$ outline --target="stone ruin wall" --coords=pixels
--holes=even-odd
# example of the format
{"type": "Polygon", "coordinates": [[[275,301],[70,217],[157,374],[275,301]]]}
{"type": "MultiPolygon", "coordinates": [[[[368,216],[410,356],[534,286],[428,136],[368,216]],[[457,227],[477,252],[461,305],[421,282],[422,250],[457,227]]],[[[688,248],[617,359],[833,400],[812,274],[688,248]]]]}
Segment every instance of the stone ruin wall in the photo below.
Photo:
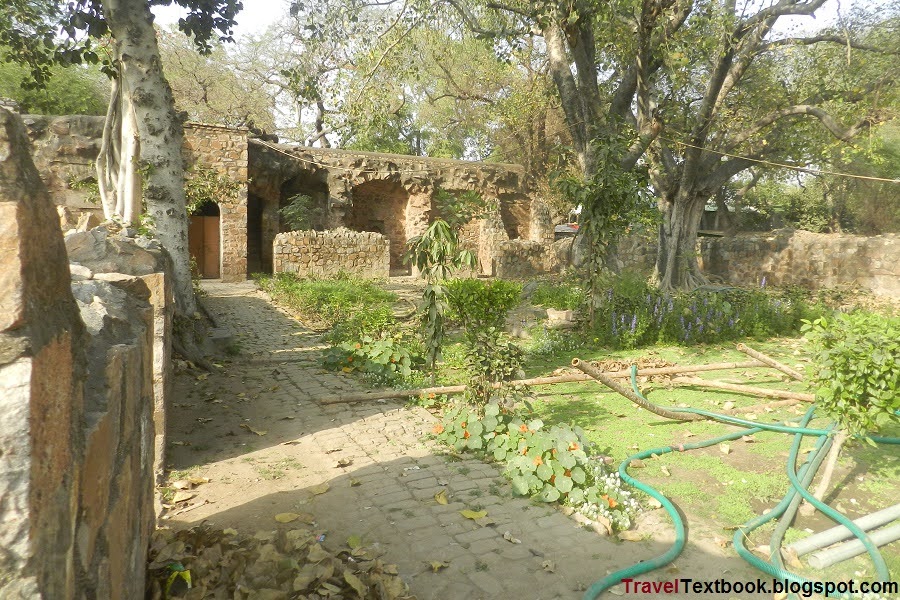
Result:
{"type": "Polygon", "coordinates": [[[462,245],[478,255],[482,274],[495,274],[500,255],[508,266],[519,254],[502,253],[500,245],[515,237],[543,244],[546,254],[553,236],[553,225],[525,190],[524,169],[517,165],[494,164],[364,152],[279,145],[251,140],[249,194],[263,203],[263,264],[270,260],[271,242],[278,230],[277,211],[283,188],[299,178],[315,182],[316,190],[307,195],[319,197],[322,214],[320,228],[376,229],[391,239],[391,265],[393,269],[402,268],[402,258],[407,240],[424,232],[432,218],[439,216],[434,203],[435,191],[440,188],[452,193],[475,190],[496,207],[490,214],[465,226],[461,233],[462,245]]]}
{"type": "MultiPolygon", "coordinates": [[[[697,241],[701,268],[707,275],[725,283],[742,286],[760,286],[764,277],[767,285],[782,286],[796,285],[813,290],[838,287],[854,287],[882,296],[900,298],[900,235],[891,234],[869,237],[844,234],[820,234],[797,230],[784,229],[771,232],[738,234],[732,237],[704,237],[697,241]]],[[[646,272],[653,269],[656,252],[656,239],[634,236],[624,239],[620,244],[620,258],[626,267],[646,272]]]]}
{"type": "MultiPolygon", "coordinates": [[[[98,199],[92,199],[90,191],[80,184],[96,181],[94,162],[99,153],[103,127],[104,117],[76,115],[62,116],[22,115],[33,149],[33,160],[59,214],[64,231],[77,228],[85,230],[103,221],[103,212],[98,199]]],[[[247,278],[247,195],[246,191],[248,156],[247,130],[195,123],[185,123],[183,154],[186,169],[199,162],[242,184],[242,190],[235,201],[223,201],[219,203],[221,236],[221,275],[225,281],[237,281],[247,278]]]]}
{"type": "Polygon", "coordinates": [[[369,279],[387,279],[390,274],[390,245],[387,237],[373,232],[357,232],[344,228],[322,232],[312,231],[299,231],[277,234],[274,244],[274,273],[292,273],[302,277],[332,277],[342,273],[350,274],[369,279]]]}
{"type": "Polygon", "coordinates": [[[17,116],[0,109],[0,337],[0,484],[0,597],[87,598],[138,598],[144,595],[147,545],[156,521],[153,496],[155,474],[162,470],[161,439],[155,432],[164,432],[164,408],[170,384],[170,350],[173,302],[166,256],[153,241],[117,237],[100,228],[63,238],[58,216],[33,164],[25,130],[17,116]]]}
{"type": "Polygon", "coordinates": [[[230,128],[198,123],[185,123],[183,153],[186,170],[197,163],[214,168],[221,174],[242,185],[235,200],[223,199],[218,202],[220,214],[220,275],[222,280],[228,282],[246,280],[248,272],[247,266],[248,244],[247,236],[248,228],[247,184],[248,178],[248,133],[246,129],[230,128]]]}

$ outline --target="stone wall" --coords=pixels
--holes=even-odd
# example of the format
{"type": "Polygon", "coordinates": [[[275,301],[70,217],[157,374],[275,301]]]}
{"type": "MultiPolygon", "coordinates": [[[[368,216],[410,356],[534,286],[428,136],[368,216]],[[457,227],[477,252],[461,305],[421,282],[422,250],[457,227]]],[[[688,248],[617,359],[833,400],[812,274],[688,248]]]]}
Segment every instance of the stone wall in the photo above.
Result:
{"type": "Polygon", "coordinates": [[[342,272],[372,279],[388,279],[390,272],[390,245],[387,237],[373,232],[357,232],[342,228],[322,232],[312,231],[299,231],[277,234],[274,244],[274,273],[285,272],[294,273],[301,277],[325,277],[334,276],[342,272]]]}
{"type": "MultiPolygon", "coordinates": [[[[841,234],[821,234],[785,229],[764,233],[745,233],[723,238],[708,237],[700,238],[698,246],[701,267],[705,274],[723,282],[743,286],[759,286],[764,277],[768,285],[782,286],[795,285],[810,289],[849,286],[867,290],[877,295],[900,297],[900,236],[893,234],[870,237],[841,234]]],[[[653,268],[656,252],[656,239],[634,236],[623,239],[619,245],[619,257],[627,268],[648,272],[653,268]]]]}
{"type": "Polygon", "coordinates": [[[894,234],[871,237],[835,234],[817,234],[803,231],[780,230],[770,233],[743,234],[727,238],[702,238],[699,244],[703,269],[729,283],[744,285],[759,285],[764,277],[768,285],[784,286],[793,285],[814,289],[848,286],[870,291],[877,295],[900,298],[900,236],[894,234]]]}
{"type": "Polygon", "coordinates": [[[154,524],[154,412],[164,405],[169,378],[168,344],[170,339],[172,302],[165,254],[152,242],[121,238],[99,229],[69,237],[69,257],[55,210],[32,162],[24,129],[18,118],[0,109],[0,399],[0,598],[143,598],[147,547],[154,524]]]}
{"type": "Polygon", "coordinates": [[[239,281],[247,278],[247,257],[248,249],[247,234],[248,204],[247,191],[248,169],[248,131],[244,129],[230,128],[198,123],[185,123],[184,128],[185,135],[183,151],[186,170],[198,163],[215,169],[227,177],[242,184],[236,199],[222,199],[218,204],[220,215],[220,274],[222,281],[239,281]]]}
{"type": "MultiPolygon", "coordinates": [[[[102,209],[91,184],[96,182],[95,161],[100,149],[104,117],[88,116],[57,116],[23,115],[33,150],[33,160],[59,213],[63,230],[74,229],[78,223],[97,224],[103,219],[102,209]]],[[[242,185],[236,200],[223,200],[219,203],[221,252],[220,250],[221,276],[226,281],[245,280],[247,273],[247,193],[248,143],[246,130],[195,123],[185,123],[183,154],[186,169],[197,163],[213,168],[242,185]]]]}
{"type": "Polygon", "coordinates": [[[495,276],[502,278],[522,278],[549,272],[548,261],[549,255],[547,247],[542,243],[520,240],[511,240],[500,243],[498,255],[495,260],[495,276]]]}

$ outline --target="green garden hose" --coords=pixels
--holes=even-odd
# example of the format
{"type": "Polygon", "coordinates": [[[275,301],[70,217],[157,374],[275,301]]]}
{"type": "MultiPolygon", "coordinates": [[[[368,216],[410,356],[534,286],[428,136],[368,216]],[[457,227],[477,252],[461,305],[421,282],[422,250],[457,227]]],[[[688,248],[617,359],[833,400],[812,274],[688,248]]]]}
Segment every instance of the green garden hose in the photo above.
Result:
{"type": "MultiPolygon", "coordinates": [[[[672,519],[676,534],[675,543],[666,553],[612,573],[591,585],[585,593],[584,600],[595,600],[602,592],[626,579],[657,569],[675,560],[683,550],[686,542],[684,524],[674,504],[658,491],[628,475],[627,468],[632,461],[670,452],[701,448],[764,431],[774,431],[794,434],[795,438],[789,456],[787,472],[793,488],[773,510],[750,521],[735,532],[734,545],[739,554],[753,566],[779,579],[802,583],[808,580],[781,568],[779,555],[776,565],[763,561],[747,550],[743,542],[748,533],[765,523],[780,516],[793,506],[796,511],[795,498],[798,494],[809,501],[818,509],[837,522],[845,526],[863,543],[870,555],[882,582],[891,580],[886,566],[878,550],[865,533],[848,519],[814,498],[806,489],[813,478],[830,445],[831,429],[812,429],[805,427],[812,418],[816,406],[811,406],[802,420],[800,427],[760,423],[698,409],[669,409],[676,414],[680,412],[704,416],[710,419],[734,425],[743,425],[749,429],[717,437],[707,441],[642,451],[625,459],[620,465],[618,471],[622,480],[658,500],[672,519]],[[802,438],[807,435],[819,437],[816,447],[798,471],[795,466],[802,438]]],[[[651,404],[641,393],[637,385],[637,367],[632,365],[631,382],[634,392],[644,403],[651,404]]],[[[870,438],[879,443],[900,444],[900,438],[874,436],[870,438]]],[[[828,597],[843,597],[833,593],[828,597]]],[[[780,552],[778,548],[773,548],[772,553],[780,552]]]]}

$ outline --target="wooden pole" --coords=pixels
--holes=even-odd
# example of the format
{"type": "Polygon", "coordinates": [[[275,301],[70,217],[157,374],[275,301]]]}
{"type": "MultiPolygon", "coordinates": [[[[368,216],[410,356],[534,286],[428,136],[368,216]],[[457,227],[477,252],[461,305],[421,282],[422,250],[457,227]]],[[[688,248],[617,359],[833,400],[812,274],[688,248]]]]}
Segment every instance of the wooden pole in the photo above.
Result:
{"type": "Polygon", "coordinates": [[[676,377],[671,380],[676,383],[697,387],[703,387],[737,392],[746,394],[766,397],[798,400],[808,402],[813,402],[815,398],[813,394],[794,392],[734,384],[724,382],[704,380],[696,377],[676,377]]]}
{"type": "MultiPolygon", "coordinates": [[[[441,395],[458,394],[464,392],[465,385],[456,385],[400,390],[378,390],[370,392],[323,397],[315,399],[316,403],[323,404],[350,403],[375,400],[400,399],[421,396],[426,396],[430,394],[441,395]]],[[[765,366],[761,361],[753,361],[664,367],[643,369],[638,372],[638,376],[666,375],[708,371],[758,367],[765,366]]],[[[584,373],[569,374],[510,381],[508,385],[525,385],[532,386],[591,381],[592,377],[584,373]]],[[[605,376],[613,378],[628,378],[631,373],[630,369],[605,373],[605,376]]],[[[494,388],[499,388],[501,384],[495,384],[494,388]]]]}
{"type": "Polygon", "coordinates": [[[800,381],[804,381],[804,376],[797,371],[756,350],[753,349],[742,343],[737,344],[737,350],[738,350],[757,360],[762,362],[788,375],[796,380],[800,381]]]}

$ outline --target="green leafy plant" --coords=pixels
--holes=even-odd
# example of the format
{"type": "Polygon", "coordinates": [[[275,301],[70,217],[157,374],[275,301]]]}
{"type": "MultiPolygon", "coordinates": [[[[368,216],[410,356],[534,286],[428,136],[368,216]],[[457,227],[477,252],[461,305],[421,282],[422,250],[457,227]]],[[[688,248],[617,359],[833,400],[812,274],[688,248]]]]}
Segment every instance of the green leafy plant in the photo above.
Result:
{"type": "Polygon", "coordinates": [[[506,318],[510,310],[518,304],[521,292],[521,284],[500,279],[488,281],[470,278],[450,281],[447,286],[449,308],[448,319],[462,323],[467,332],[478,332],[493,328],[500,330],[504,328],[506,318]]]}
{"type": "Polygon", "coordinates": [[[279,213],[286,224],[293,230],[307,230],[312,229],[313,222],[321,216],[321,209],[316,208],[312,197],[304,194],[297,194],[288,198],[286,205],[279,209],[279,213]]]}
{"type": "Polygon", "coordinates": [[[374,282],[347,275],[341,275],[331,278],[317,278],[304,279],[289,273],[280,273],[275,275],[255,275],[258,284],[278,302],[293,310],[299,318],[309,325],[329,329],[341,323],[346,323],[355,316],[372,311],[376,311],[386,318],[385,313],[397,299],[396,294],[383,290],[374,282]]]}
{"type": "Polygon", "coordinates": [[[185,172],[185,196],[188,215],[195,212],[207,203],[234,202],[243,188],[243,184],[224,175],[212,167],[197,163],[185,172]]]}
{"type": "Polygon", "coordinates": [[[492,327],[474,332],[467,335],[465,362],[469,376],[466,386],[465,399],[477,406],[485,406],[492,400],[499,402],[510,408],[525,397],[526,389],[521,386],[510,386],[504,384],[523,375],[524,353],[517,345],[505,339],[502,332],[492,327]]]}
{"type": "Polygon", "coordinates": [[[545,502],[565,502],[588,516],[596,519],[602,517],[615,530],[627,529],[639,503],[623,488],[617,474],[611,472],[602,461],[589,458],[590,445],[581,429],[562,424],[545,429],[544,424],[540,419],[526,419],[492,401],[480,410],[465,404],[459,404],[449,407],[433,430],[436,437],[459,451],[473,451],[503,464],[515,494],[533,497],[545,502]]]}
{"type": "Polygon", "coordinates": [[[534,290],[529,299],[533,305],[560,310],[574,310],[582,307],[587,301],[585,290],[581,285],[564,282],[541,282],[534,290]]]}
{"type": "Polygon", "coordinates": [[[437,219],[429,225],[424,233],[409,240],[409,250],[404,260],[417,268],[426,280],[427,284],[423,292],[423,301],[421,309],[426,364],[431,372],[433,382],[435,365],[440,356],[445,334],[445,315],[447,308],[447,290],[445,282],[456,268],[476,268],[477,262],[474,254],[470,250],[461,249],[458,231],[451,227],[447,221],[437,219]]]}
{"type": "MultiPolygon", "coordinates": [[[[859,312],[837,316],[830,321],[823,318],[805,322],[802,329],[813,349],[809,378],[811,388],[815,390],[817,406],[835,420],[837,433],[823,468],[822,478],[813,495],[821,501],[827,491],[842,447],[852,435],[866,436],[879,430],[888,424],[900,422],[897,412],[900,408],[900,318],[859,312]]],[[[869,438],[865,437],[868,442],[874,444],[869,438]]]]}
{"type": "Polygon", "coordinates": [[[381,339],[374,339],[370,337],[364,337],[358,342],[345,342],[329,349],[325,352],[324,367],[333,370],[340,370],[347,373],[354,372],[361,372],[377,383],[389,383],[411,376],[413,370],[423,364],[424,360],[405,345],[402,336],[398,335],[381,339]]]}

